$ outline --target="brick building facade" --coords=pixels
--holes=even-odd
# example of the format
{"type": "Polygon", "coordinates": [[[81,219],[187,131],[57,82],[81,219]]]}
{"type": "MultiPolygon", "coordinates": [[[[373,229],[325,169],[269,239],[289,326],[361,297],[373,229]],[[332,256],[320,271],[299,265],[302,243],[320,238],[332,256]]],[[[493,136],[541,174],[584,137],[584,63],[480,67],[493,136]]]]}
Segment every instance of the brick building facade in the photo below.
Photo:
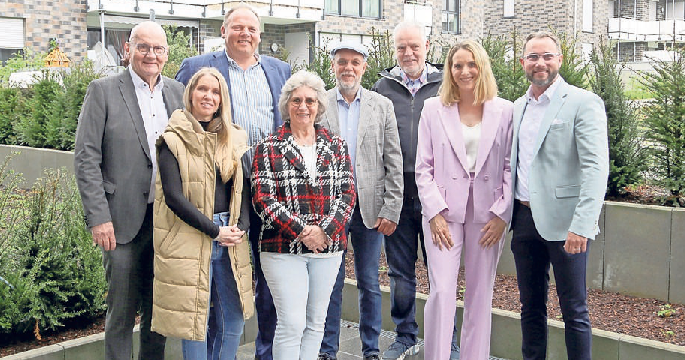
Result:
{"type": "MultiPolygon", "coordinates": [[[[23,19],[24,47],[29,48],[37,52],[48,52],[50,39],[56,39],[61,50],[65,52],[71,61],[80,61],[85,57],[87,48],[86,0],[2,0],[0,4],[0,20],[23,19]]],[[[4,23],[19,26],[22,21],[8,21],[4,23]]],[[[0,31],[9,30],[0,28],[0,31]]]]}

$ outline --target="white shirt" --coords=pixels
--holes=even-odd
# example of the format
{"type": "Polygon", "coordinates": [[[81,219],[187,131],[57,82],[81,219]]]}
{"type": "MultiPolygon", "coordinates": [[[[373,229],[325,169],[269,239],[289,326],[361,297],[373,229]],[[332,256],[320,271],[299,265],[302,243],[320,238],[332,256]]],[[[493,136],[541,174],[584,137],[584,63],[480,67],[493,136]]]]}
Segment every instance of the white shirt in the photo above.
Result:
{"type": "Polygon", "coordinates": [[[307,171],[307,174],[312,182],[315,183],[316,181],[316,163],[317,157],[315,144],[310,146],[306,146],[298,144],[296,144],[301,153],[303,157],[305,167],[307,171]]]}
{"type": "Polygon", "coordinates": [[[558,85],[560,77],[558,76],[555,80],[543,94],[536,100],[532,92],[532,87],[529,88],[526,94],[527,98],[527,102],[519,129],[518,138],[518,150],[515,191],[515,198],[524,201],[530,201],[530,196],[528,184],[530,168],[534,155],[535,145],[539,135],[539,131],[542,120],[558,85]]]}
{"type": "Polygon", "coordinates": [[[467,171],[471,173],[475,172],[479,144],[481,136],[481,122],[473,126],[468,126],[461,122],[464,142],[466,150],[467,165],[468,167],[467,171]]]}
{"type": "Polygon", "coordinates": [[[129,65],[129,71],[131,75],[143,121],[153,166],[148,203],[154,202],[154,194],[157,169],[157,161],[155,153],[155,142],[164,131],[168,123],[169,118],[163,98],[162,91],[164,86],[162,76],[160,75],[156,84],[151,90],[148,84],[134,72],[129,65]]]}

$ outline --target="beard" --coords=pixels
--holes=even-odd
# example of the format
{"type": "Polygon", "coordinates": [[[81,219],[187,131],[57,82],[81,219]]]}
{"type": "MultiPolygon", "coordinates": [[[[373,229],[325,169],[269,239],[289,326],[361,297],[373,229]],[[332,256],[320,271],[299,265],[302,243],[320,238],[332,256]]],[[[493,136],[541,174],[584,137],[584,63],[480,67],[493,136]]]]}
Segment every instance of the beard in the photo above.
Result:
{"type": "Polygon", "coordinates": [[[527,73],[526,74],[527,79],[534,85],[540,87],[544,87],[550,85],[554,81],[558,74],[558,70],[556,71],[551,71],[550,69],[549,75],[545,78],[541,79],[537,78],[534,77],[534,73],[533,72],[527,73]]]}
{"type": "Polygon", "coordinates": [[[336,78],[336,80],[338,87],[341,92],[347,92],[356,91],[361,83],[361,79],[356,77],[355,77],[354,81],[348,82],[343,82],[342,77],[340,78],[336,78]]]}

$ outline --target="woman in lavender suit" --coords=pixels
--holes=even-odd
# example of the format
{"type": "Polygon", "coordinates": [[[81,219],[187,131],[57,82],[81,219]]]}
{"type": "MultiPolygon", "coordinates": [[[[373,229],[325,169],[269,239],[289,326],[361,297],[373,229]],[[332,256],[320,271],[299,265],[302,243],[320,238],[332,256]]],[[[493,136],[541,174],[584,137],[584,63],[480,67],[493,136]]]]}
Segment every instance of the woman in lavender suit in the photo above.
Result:
{"type": "Polygon", "coordinates": [[[445,360],[449,358],[456,306],[457,281],[460,265],[460,257],[463,251],[466,283],[464,317],[460,340],[462,360],[487,360],[489,354],[492,294],[496,268],[503,246],[504,231],[511,217],[511,180],[510,161],[513,103],[497,97],[497,88],[488,56],[483,47],[474,41],[467,40],[454,46],[447,56],[442,86],[437,97],[426,100],[419,125],[416,167],[416,180],[423,209],[423,226],[426,243],[430,284],[430,295],[425,308],[425,360],[445,360]]]}

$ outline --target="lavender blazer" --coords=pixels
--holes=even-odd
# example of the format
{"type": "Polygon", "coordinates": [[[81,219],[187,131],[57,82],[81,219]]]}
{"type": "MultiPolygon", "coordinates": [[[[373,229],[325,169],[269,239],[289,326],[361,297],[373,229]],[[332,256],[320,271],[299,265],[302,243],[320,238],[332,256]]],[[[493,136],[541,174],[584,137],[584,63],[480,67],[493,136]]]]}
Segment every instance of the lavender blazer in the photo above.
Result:
{"type": "MultiPolygon", "coordinates": [[[[457,106],[444,106],[438,97],[426,100],[419,123],[416,165],[416,181],[424,215],[429,221],[440,212],[447,222],[464,223],[469,192],[470,180],[459,114],[457,106]]],[[[481,136],[476,163],[473,188],[474,204],[474,222],[479,223],[486,223],[496,215],[508,223],[511,219],[512,207],[512,183],[510,164],[513,104],[509,101],[497,97],[484,103],[481,136]]]]}

